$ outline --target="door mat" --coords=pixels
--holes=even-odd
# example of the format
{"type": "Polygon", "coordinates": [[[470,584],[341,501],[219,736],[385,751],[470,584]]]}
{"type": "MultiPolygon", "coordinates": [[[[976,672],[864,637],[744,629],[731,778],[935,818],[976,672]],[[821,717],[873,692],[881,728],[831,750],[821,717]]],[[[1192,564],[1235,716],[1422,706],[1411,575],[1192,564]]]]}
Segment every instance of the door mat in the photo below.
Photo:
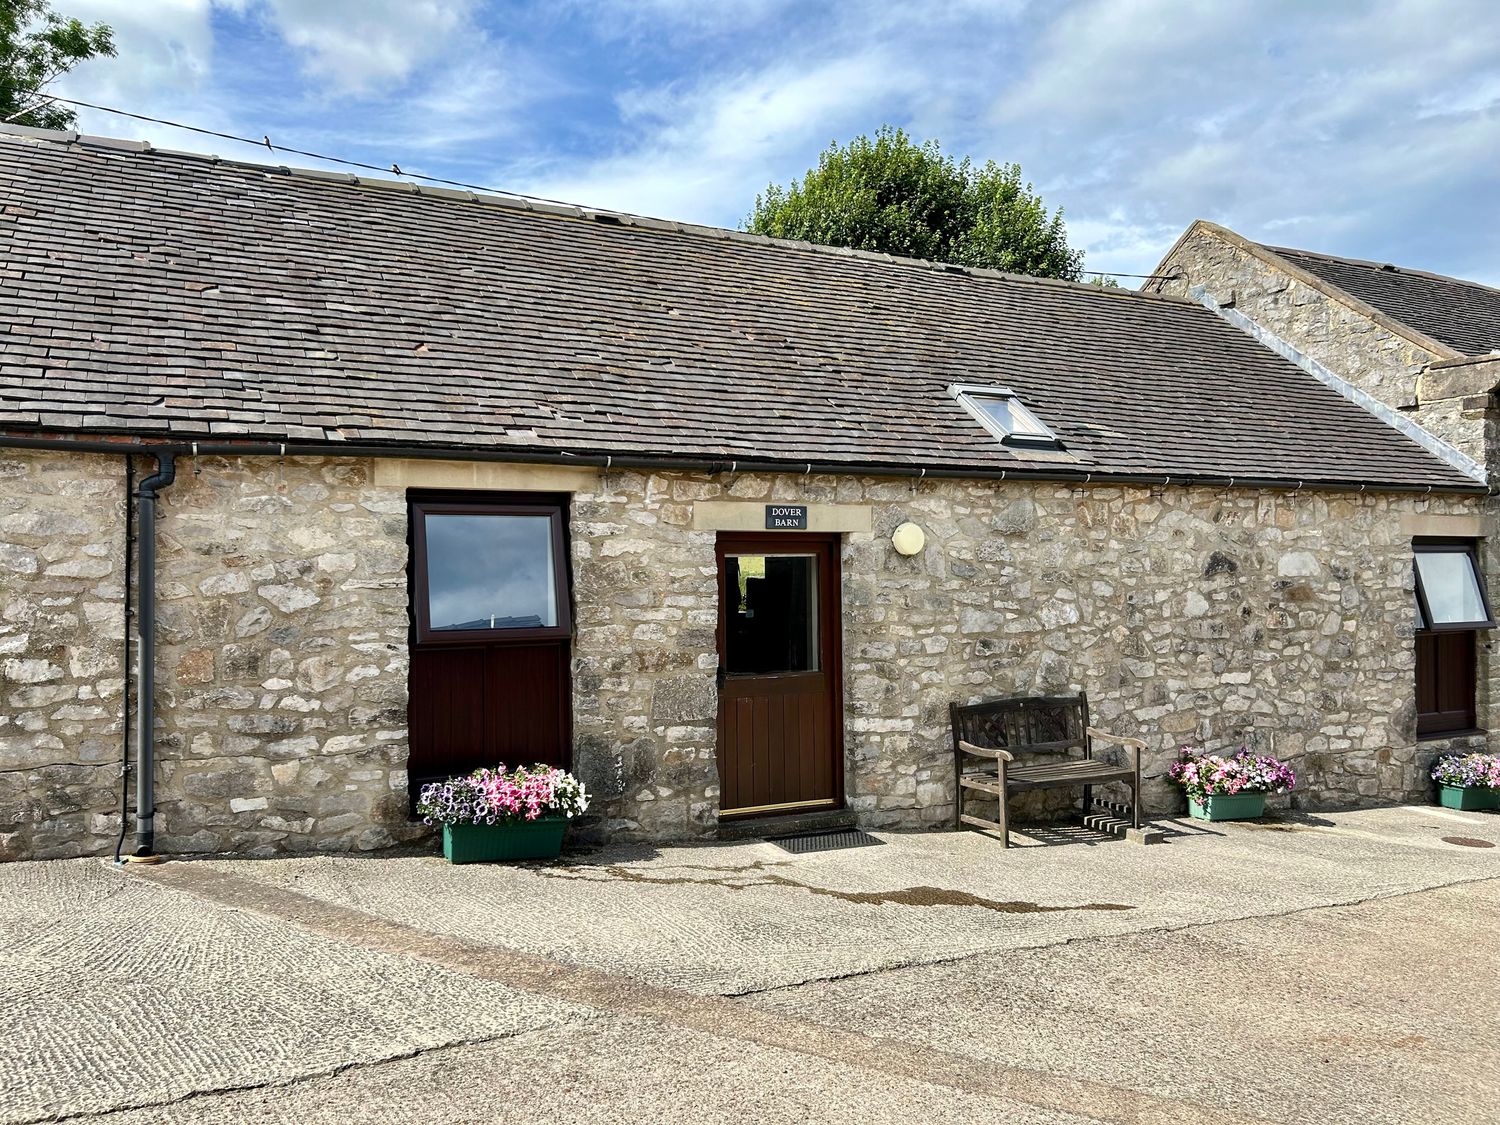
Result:
{"type": "Polygon", "coordinates": [[[839,830],[768,838],[767,841],[793,854],[801,854],[881,845],[885,842],[857,829],[839,830]]]}

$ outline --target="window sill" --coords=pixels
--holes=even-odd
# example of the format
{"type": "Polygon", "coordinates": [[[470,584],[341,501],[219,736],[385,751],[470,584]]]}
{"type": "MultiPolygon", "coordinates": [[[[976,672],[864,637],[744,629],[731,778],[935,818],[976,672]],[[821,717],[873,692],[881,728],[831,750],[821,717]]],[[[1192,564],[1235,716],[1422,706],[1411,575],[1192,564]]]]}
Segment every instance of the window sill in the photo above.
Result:
{"type": "Polygon", "coordinates": [[[1469,728],[1460,730],[1424,733],[1419,733],[1416,740],[1421,743],[1482,736],[1488,734],[1486,730],[1478,728],[1469,728]]]}

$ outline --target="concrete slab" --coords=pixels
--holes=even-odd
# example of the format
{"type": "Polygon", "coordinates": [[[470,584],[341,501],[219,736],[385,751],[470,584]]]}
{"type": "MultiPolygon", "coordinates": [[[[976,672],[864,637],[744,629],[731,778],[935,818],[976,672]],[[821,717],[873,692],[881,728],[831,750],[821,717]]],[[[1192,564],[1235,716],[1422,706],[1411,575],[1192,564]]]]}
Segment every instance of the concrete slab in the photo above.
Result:
{"type": "Polygon", "coordinates": [[[99,1125],[242,1125],[246,1122],[295,1122],[299,1125],[430,1125],[447,1122],[503,1122],[507,1125],[548,1125],[582,1121],[594,1125],[702,1125],[706,1122],[753,1122],[762,1125],[796,1125],[847,1120],[869,1125],[965,1125],[977,1121],[1022,1125],[1097,1125],[1102,1119],[959,1090],[931,1082],[872,1074],[857,1067],[670,1027],[645,1019],[607,1019],[590,1024],[587,1035],[568,1029],[551,1029],[483,1045],[450,1049],[298,1083],[199,1098],[175,1105],[92,1118],[99,1125]]]}
{"type": "Polygon", "coordinates": [[[123,873],[94,860],[0,866],[0,1122],[35,1122],[117,1111],[123,1121],[694,1120],[719,1115],[751,1120],[960,1120],[1469,1121],[1494,1102],[1500,1045],[1476,999],[1500,950],[1500,846],[1500,816],[1415,807],[1252,825],[1165,824],[1169,842],[1152,848],[1050,828],[1008,852],[976,833],[886,837],[884,846],[795,856],[765,844],[600,852],[554,865],[452,868],[429,855],[179,862],[123,873]]]}
{"type": "Polygon", "coordinates": [[[203,1090],[286,1080],[462,1041],[502,1036],[588,1014],[586,1009],[488,981],[447,973],[419,961],[359,949],[245,913],[231,912],[111,869],[98,860],[0,864],[0,1122],[22,1122],[165,1101],[203,1090]]]}
{"type": "Polygon", "coordinates": [[[736,994],[809,981],[1069,940],[1193,925],[1365,899],[1500,874],[1500,850],[1457,846],[1443,838],[1469,836],[1500,843],[1500,816],[1413,807],[1252,824],[1161,823],[1169,842],[1149,849],[1081,829],[1028,830],[1009,851],[978,833],[883,834],[884,846],[795,856],[764,842],[657,849],[614,849],[553,865],[452,867],[436,856],[389,858],[337,856],[259,861],[205,861],[221,869],[434,932],[703,993],[736,994]]]}
{"type": "Polygon", "coordinates": [[[1233,1109],[1274,1121],[1405,1125],[1412,1122],[1494,1123],[1500,1099],[1500,1031],[1488,985],[1500,947],[1500,881],[1491,880],[1363,903],[1166,933],[1135,934],[813,984],[747,998],[746,1003],[871,1034],[948,1047],[991,1062],[1200,1100],[1207,1121],[1233,1109]]]}

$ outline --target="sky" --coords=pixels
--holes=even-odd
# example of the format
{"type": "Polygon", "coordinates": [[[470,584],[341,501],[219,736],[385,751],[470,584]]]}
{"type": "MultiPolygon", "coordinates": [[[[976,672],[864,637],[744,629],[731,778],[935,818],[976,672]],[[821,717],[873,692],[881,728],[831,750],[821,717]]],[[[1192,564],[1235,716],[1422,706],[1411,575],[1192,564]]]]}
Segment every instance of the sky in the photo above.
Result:
{"type": "MultiPolygon", "coordinates": [[[[955,155],[1018,163],[1049,206],[1063,208],[1071,245],[1085,251],[1088,270],[1147,275],[1193,218],[1210,218],[1254,240],[1391,263],[1500,284],[1500,4],[1489,0],[936,0],[907,4],[886,0],[548,0],[534,3],[469,0],[52,0],[57,10],[116,28],[119,57],[82,65],[54,89],[67,96],[322,153],[586,205],[729,227],[741,225],[762,188],[802,176],[826,145],[893,123],[955,155]]],[[[85,110],[82,131],[234,157],[309,166],[318,162],[85,110]]]]}

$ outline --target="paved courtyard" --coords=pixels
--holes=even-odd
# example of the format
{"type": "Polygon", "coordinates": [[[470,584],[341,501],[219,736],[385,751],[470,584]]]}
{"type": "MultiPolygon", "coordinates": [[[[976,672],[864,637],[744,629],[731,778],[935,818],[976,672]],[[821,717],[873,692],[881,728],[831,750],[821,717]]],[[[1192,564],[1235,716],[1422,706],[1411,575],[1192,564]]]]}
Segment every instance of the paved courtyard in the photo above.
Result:
{"type": "Polygon", "coordinates": [[[1239,826],[1167,821],[1168,842],[1146,848],[1067,828],[1034,833],[1007,853],[979,834],[884,835],[879,846],[794,856],[767,842],[572,854],[557,864],[453,868],[432,854],[184,861],[120,870],[98,860],[0,865],[0,1121],[202,1122],[669,1121],[1285,1121],[1495,1121],[1500,1092],[1500,1037],[1492,1000],[1500,921],[1500,815],[1398,807],[1239,826]]]}

